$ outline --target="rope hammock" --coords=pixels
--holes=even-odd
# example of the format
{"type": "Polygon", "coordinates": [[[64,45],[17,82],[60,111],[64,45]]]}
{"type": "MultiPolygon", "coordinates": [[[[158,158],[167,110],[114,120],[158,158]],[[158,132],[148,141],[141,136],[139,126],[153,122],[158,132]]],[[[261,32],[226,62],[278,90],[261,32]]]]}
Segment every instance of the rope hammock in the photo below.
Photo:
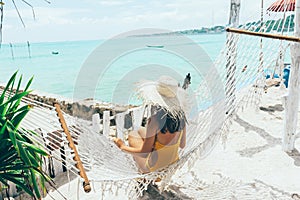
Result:
{"type": "MultiPolygon", "coordinates": [[[[242,109],[246,106],[258,106],[265,87],[265,69],[275,69],[278,58],[273,55],[287,55],[281,51],[288,49],[289,41],[266,38],[262,39],[258,37],[233,33],[227,33],[227,43],[214,63],[217,70],[209,72],[206,77],[202,80],[194,93],[195,97],[207,103],[207,107],[195,115],[186,114],[189,122],[187,126],[187,146],[179,152],[180,159],[175,163],[157,171],[142,175],[138,170],[132,156],[119,150],[107,136],[94,130],[91,122],[75,118],[64,113],[64,117],[70,133],[77,148],[83,165],[90,180],[82,180],[85,184],[90,183],[93,190],[98,191],[103,195],[107,192],[117,195],[120,189],[124,189],[127,196],[133,199],[137,198],[143,194],[149,184],[160,178],[160,190],[168,188],[173,174],[184,165],[191,168],[196,160],[203,159],[221,139],[225,141],[231,121],[238,109],[242,109]],[[223,85],[217,84],[207,87],[207,81],[214,79],[219,76],[223,85]],[[225,94],[218,99],[212,99],[211,91],[225,94]]],[[[37,131],[41,136],[33,138],[48,150],[51,157],[46,161],[44,170],[53,175],[62,171],[70,172],[77,175],[81,171],[74,165],[79,163],[73,160],[74,150],[67,145],[69,142],[63,132],[55,108],[24,97],[23,103],[34,105],[33,109],[24,120],[21,126],[29,137],[33,137],[29,131],[37,131]]],[[[281,13],[267,14],[265,22],[259,22],[248,23],[239,27],[240,29],[262,33],[271,32],[288,35],[293,23],[291,15],[280,19],[281,13]]],[[[145,113],[133,116],[133,120],[142,121],[141,117],[147,116],[146,108],[145,113]]],[[[124,121],[120,123],[117,119],[117,130],[123,125],[124,121]]],[[[211,191],[207,191],[203,196],[212,195],[211,191]]],[[[144,110],[144,104],[140,109],[144,110]]],[[[123,126],[121,130],[125,130],[123,126]]]]}

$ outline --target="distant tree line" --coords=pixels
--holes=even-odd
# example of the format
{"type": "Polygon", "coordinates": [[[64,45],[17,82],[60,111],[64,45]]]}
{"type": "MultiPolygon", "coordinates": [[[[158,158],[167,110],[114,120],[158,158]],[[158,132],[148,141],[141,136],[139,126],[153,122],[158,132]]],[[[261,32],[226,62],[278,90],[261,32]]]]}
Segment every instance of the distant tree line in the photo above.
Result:
{"type": "Polygon", "coordinates": [[[209,34],[220,33],[225,32],[225,26],[216,26],[212,27],[203,27],[200,29],[193,29],[178,31],[171,32],[165,33],[159,33],[147,35],[135,35],[134,37],[152,36],[172,35],[182,35],[180,34],[189,35],[207,34],[209,34]]]}
{"type": "MultiPolygon", "coordinates": [[[[249,22],[245,24],[240,25],[238,28],[243,29],[245,29],[257,32],[264,30],[262,31],[267,32],[293,32],[295,24],[294,23],[294,14],[292,14],[283,19],[273,20],[269,20],[261,22],[262,21],[249,22]]],[[[226,31],[226,26],[225,26],[217,25],[219,26],[207,27],[203,27],[199,29],[193,29],[163,33],[151,34],[150,36],[172,35],[179,35],[183,34],[186,35],[190,35],[207,34],[222,33],[226,31]]],[[[136,35],[138,36],[133,36],[135,37],[148,36],[150,35],[136,35]]]]}

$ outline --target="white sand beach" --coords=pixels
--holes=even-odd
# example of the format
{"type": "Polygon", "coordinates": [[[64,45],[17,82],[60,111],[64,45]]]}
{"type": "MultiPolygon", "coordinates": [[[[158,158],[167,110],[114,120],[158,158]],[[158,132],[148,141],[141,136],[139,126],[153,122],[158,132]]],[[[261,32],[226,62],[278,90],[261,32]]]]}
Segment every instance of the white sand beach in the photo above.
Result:
{"type": "MultiPolygon", "coordinates": [[[[284,112],[281,98],[288,90],[273,87],[269,89],[267,93],[263,95],[260,109],[249,107],[243,111],[239,111],[236,118],[233,123],[228,134],[228,138],[225,147],[220,141],[208,156],[204,159],[197,161],[191,170],[188,170],[186,166],[178,170],[172,178],[170,189],[175,195],[174,199],[299,199],[300,189],[300,154],[298,150],[300,147],[300,140],[296,140],[295,149],[292,153],[285,153],[282,149],[282,143],[284,112]]],[[[92,191],[86,194],[78,183],[78,178],[57,188],[67,199],[101,199],[103,194],[92,191]]],[[[130,199],[130,197],[124,197],[121,189],[116,197],[109,194],[105,194],[104,199],[130,199]]],[[[53,197],[48,196],[44,199],[62,199],[61,195],[56,191],[51,191],[49,194],[53,197]]],[[[60,186],[62,181],[66,182],[66,176],[56,177],[56,181],[60,186]]],[[[164,192],[160,198],[169,198],[164,192]]],[[[151,199],[146,195],[141,199],[151,199]]]]}
{"type": "MultiPolygon", "coordinates": [[[[226,177],[233,181],[241,181],[241,183],[254,183],[263,182],[265,187],[273,188],[273,192],[277,191],[286,192],[290,194],[300,192],[299,177],[300,179],[300,155],[297,149],[300,149],[300,141],[296,139],[295,151],[290,154],[285,153],[282,149],[283,121],[284,115],[282,104],[281,97],[286,91],[275,88],[270,88],[267,94],[263,94],[261,105],[259,111],[252,108],[246,108],[243,112],[239,112],[230,130],[225,148],[220,142],[209,156],[203,160],[198,161],[192,170],[199,180],[203,181],[209,184],[215,183],[226,177]]],[[[230,191],[225,191],[215,190],[216,194],[206,199],[215,199],[221,194],[226,193],[226,199],[235,199],[230,197],[230,195],[237,194],[236,199],[245,199],[246,194],[240,193],[239,189],[235,188],[234,183],[222,186],[230,191]]],[[[278,199],[272,195],[262,196],[258,186],[257,190],[252,190],[252,199],[278,199]]],[[[194,192],[193,198],[201,197],[206,189],[194,192]]],[[[186,194],[190,194],[191,191],[186,191],[186,194]]],[[[183,180],[181,178],[176,180],[183,180]]]]}

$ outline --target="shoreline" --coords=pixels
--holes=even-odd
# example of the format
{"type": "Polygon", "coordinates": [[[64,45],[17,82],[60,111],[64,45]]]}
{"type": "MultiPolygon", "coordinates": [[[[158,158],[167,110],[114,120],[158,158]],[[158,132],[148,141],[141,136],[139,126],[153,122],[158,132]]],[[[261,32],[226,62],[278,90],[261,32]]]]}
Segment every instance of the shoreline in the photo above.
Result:
{"type": "MultiPolygon", "coordinates": [[[[91,98],[87,98],[82,100],[74,101],[72,99],[62,96],[38,91],[34,91],[25,97],[43,104],[45,104],[49,106],[54,106],[55,103],[59,103],[62,111],[74,117],[77,117],[86,120],[92,120],[92,115],[96,114],[98,113],[102,118],[104,110],[105,111],[110,111],[110,116],[114,115],[118,113],[121,113],[131,108],[138,107],[134,105],[119,105],[107,102],[103,102],[97,101],[91,98]]],[[[5,86],[1,85],[0,86],[1,90],[5,88],[5,86]]]]}

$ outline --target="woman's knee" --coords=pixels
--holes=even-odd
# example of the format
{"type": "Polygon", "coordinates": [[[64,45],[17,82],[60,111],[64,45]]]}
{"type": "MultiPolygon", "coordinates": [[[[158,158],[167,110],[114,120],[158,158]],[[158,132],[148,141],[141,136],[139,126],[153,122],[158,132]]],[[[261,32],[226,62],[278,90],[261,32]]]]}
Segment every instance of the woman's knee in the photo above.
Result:
{"type": "Polygon", "coordinates": [[[143,139],[146,138],[146,128],[145,127],[141,127],[138,129],[138,133],[143,139]]]}
{"type": "Polygon", "coordinates": [[[139,137],[139,134],[137,130],[131,130],[130,132],[129,130],[128,137],[139,137]]]}

